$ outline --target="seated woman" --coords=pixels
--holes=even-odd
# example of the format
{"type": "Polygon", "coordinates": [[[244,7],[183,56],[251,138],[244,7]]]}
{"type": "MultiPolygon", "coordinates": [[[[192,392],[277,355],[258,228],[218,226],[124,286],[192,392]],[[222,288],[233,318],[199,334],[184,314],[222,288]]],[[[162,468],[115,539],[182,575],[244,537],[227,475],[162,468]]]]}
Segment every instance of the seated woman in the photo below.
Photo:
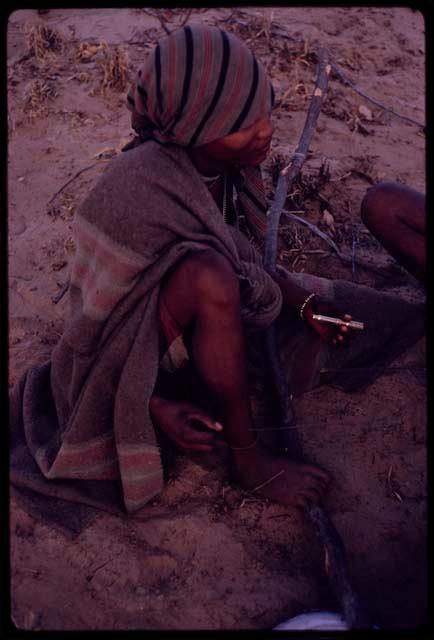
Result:
{"type": "Polygon", "coordinates": [[[424,285],[426,281],[426,223],[425,196],[419,192],[400,183],[384,182],[371,187],[367,192],[362,202],[361,211],[362,220],[371,232],[399,263],[424,285]]]}
{"type": "MultiPolygon", "coordinates": [[[[365,304],[366,292],[321,278],[291,276],[281,268],[273,277],[262,269],[262,261],[242,232],[262,237],[266,228],[266,203],[259,165],[268,154],[273,128],[271,119],[274,91],[263,67],[240,40],[216,27],[188,26],[162,40],[150,54],[127,98],[138,142],[112,162],[76,213],[74,224],[76,254],[71,268],[70,313],[64,332],[48,363],[29,371],[14,390],[11,417],[13,455],[11,477],[14,486],[116,512],[135,512],[163,489],[163,474],[159,435],[160,429],[181,448],[207,452],[223,440],[230,447],[234,472],[241,485],[287,505],[302,506],[320,500],[327,488],[330,474],[315,465],[301,464],[270,452],[258,441],[250,407],[247,353],[251,340],[277,319],[293,341],[290,353],[301,391],[315,363],[323,362],[334,346],[344,343],[347,331],[319,323],[313,317],[315,311],[345,316],[347,303],[361,321],[375,308],[371,333],[387,343],[395,325],[383,323],[384,296],[369,291],[376,303],[365,304]],[[195,376],[185,397],[162,370],[180,370],[195,376]],[[333,307],[333,298],[342,302],[333,307]]],[[[416,340],[422,330],[416,321],[406,343],[416,340]]],[[[401,302],[392,301],[394,319],[401,302]]],[[[367,352],[361,341],[360,358],[367,352]]]]}

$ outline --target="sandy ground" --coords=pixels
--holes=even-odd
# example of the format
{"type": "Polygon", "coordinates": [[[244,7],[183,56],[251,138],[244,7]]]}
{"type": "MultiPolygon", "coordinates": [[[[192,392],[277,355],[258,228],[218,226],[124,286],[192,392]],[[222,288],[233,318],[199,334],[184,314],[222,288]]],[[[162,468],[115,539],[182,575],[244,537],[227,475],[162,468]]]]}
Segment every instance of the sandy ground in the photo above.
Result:
{"type": "MultiPolygon", "coordinates": [[[[10,503],[12,616],[16,626],[26,629],[265,629],[303,611],[336,608],[324,576],[322,552],[302,514],[244,493],[229,483],[225,458],[217,456],[195,457],[180,455],[164,493],[130,521],[103,514],[72,542],[10,503]]],[[[118,46],[127,52],[130,73],[163,31],[159,22],[139,9],[61,10],[39,15],[30,9],[11,14],[8,33],[9,157],[8,163],[9,239],[10,386],[28,366],[45,360],[61,332],[67,308],[67,295],[56,305],[52,300],[64,284],[74,249],[71,228],[75,208],[111,158],[131,136],[124,91],[104,83],[104,61],[118,46]],[[48,52],[29,50],[31,26],[40,23],[57,33],[48,52]]],[[[346,544],[353,583],[376,623],[384,627],[415,627],[426,617],[426,387],[420,369],[426,365],[423,340],[397,362],[401,368],[386,373],[364,392],[346,395],[330,387],[317,388],[296,403],[306,454],[331,471],[335,481],[325,504],[346,544]]],[[[264,166],[269,185],[275,160],[294,151],[303,125],[315,74],[312,51],[322,44],[329,48],[333,62],[367,94],[412,119],[424,123],[424,17],[407,8],[256,8],[239,10],[194,10],[189,20],[220,24],[241,34],[267,66],[282,103],[275,116],[276,132],[272,155],[264,166]]],[[[402,271],[363,228],[358,217],[361,199],[369,185],[385,178],[425,190],[424,133],[420,128],[383,112],[334,78],[312,144],[297,202],[305,217],[335,238],[341,249],[382,268],[384,275],[342,264],[320,238],[298,225],[287,232],[291,245],[280,257],[289,268],[357,281],[416,300],[424,296],[419,286],[402,271]]],[[[179,10],[165,13],[170,29],[180,23],[185,13],[179,10]]]]}

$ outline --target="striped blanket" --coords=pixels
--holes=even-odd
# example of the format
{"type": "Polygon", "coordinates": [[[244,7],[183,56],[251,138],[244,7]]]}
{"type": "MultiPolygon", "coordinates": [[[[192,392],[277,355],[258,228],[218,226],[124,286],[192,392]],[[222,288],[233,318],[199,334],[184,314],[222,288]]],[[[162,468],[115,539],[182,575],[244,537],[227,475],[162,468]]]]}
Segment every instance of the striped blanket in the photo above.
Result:
{"type": "Polygon", "coordinates": [[[328,346],[315,336],[298,317],[286,318],[281,312],[281,291],[261,266],[261,259],[240,231],[226,224],[213,199],[184,150],[179,147],[148,141],[115,159],[78,210],[75,220],[76,253],[71,272],[69,320],[49,362],[28,371],[12,391],[10,406],[11,450],[10,480],[28,509],[64,530],[77,533],[99,508],[117,514],[133,514],[162,490],[164,480],[161,453],[148,408],[159,370],[158,303],[160,284],[167,271],[187,252],[213,248],[229,260],[241,282],[243,321],[250,334],[261,336],[261,331],[278,317],[282,347],[293,385],[297,383],[297,364],[312,357],[311,378],[300,381],[300,392],[318,383],[321,367],[371,367],[368,377],[354,382],[346,372],[340,382],[347,390],[358,388],[380,373],[383,365],[424,334],[424,305],[414,305],[355,284],[287,273],[287,277],[297,278],[304,287],[317,292],[366,323],[368,329],[347,349],[330,353],[328,346]]]}

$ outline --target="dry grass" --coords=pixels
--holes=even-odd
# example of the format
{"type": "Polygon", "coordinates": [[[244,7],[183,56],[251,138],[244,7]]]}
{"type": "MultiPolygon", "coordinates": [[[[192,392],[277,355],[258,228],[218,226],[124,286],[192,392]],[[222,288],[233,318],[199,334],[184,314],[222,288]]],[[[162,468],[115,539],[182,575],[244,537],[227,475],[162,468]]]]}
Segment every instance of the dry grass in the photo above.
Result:
{"type": "Polygon", "coordinates": [[[114,47],[110,47],[106,42],[102,41],[97,43],[81,42],[77,48],[74,55],[75,62],[79,64],[95,63],[93,66],[97,72],[78,71],[71,76],[71,79],[75,79],[82,83],[89,83],[97,74],[96,80],[99,85],[91,91],[91,96],[97,92],[105,93],[107,89],[123,92],[126,90],[129,79],[129,63],[127,50],[121,46],[114,47]]]}
{"type": "Polygon", "coordinates": [[[76,61],[81,62],[88,62],[103,48],[103,44],[93,44],[86,42],[81,42],[75,54],[76,61]]]}
{"type": "Polygon", "coordinates": [[[27,23],[24,28],[25,38],[27,47],[30,54],[35,56],[38,61],[43,62],[47,62],[52,58],[54,53],[62,51],[63,45],[63,39],[59,32],[42,23],[27,23]]]}
{"type": "Polygon", "coordinates": [[[48,112],[47,105],[48,101],[53,99],[57,96],[57,92],[53,84],[44,80],[36,79],[29,83],[24,95],[24,105],[23,109],[30,119],[33,120],[37,118],[46,116],[48,112]]]}
{"type": "Polygon", "coordinates": [[[121,47],[115,47],[111,49],[104,41],[101,45],[102,58],[99,62],[99,66],[103,73],[103,77],[101,81],[101,85],[103,93],[107,88],[116,90],[120,92],[125,91],[128,81],[128,55],[126,50],[121,47]]]}
{"type": "Polygon", "coordinates": [[[307,104],[311,97],[314,86],[314,75],[317,58],[308,40],[303,41],[305,42],[291,45],[285,42],[279,51],[276,64],[279,70],[285,74],[285,81],[283,90],[280,99],[277,104],[277,108],[286,111],[294,111],[306,109],[307,104]]]}
{"type": "Polygon", "coordinates": [[[259,40],[265,41],[270,48],[271,31],[273,19],[273,12],[264,11],[264,12],[261,16],[257,16],[252,20],[250,28],[251,34],[245,41],[245,44],[249,46],[254,42],[259,40]]]}
{"type": "Polygon", "coordinates": [[[144,8],[140,10],[158,20],[162,29],[168,34],[183,27],[188,22],[193,10],[192,8],[178,8],[174,9],[170,8],[162,9],[158,8],[154,9],[150,8],[144,8]],[[173,24],[174,21],[175,23],[172,28],[168,28],[168,24],[173,24]]]}
{"type": "Polygon", "coordinates": [[[248,20],[234,20],[224,27],[243,40],[245,44],[254,50],[255,54],[264,65],[272,81],[276,80],[279,87],[275,110],[284,112],[305,110],[313,92],[317,59],[315,51],[315,43],[305,39],[301,42],[289,42],[273,35],[273,11],[263,10],[263,13],[248,20]],[[276,79],[276,71],[281,72],[276,79]]]}

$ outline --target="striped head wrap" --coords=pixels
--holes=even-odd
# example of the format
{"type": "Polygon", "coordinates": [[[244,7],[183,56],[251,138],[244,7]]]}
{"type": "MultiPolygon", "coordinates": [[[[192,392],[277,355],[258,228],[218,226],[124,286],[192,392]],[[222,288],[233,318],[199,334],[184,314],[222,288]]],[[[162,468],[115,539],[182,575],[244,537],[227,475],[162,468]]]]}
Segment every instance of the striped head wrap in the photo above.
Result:
{"type": "Polygon", "coordinates": [[[127,97],[128,107],[133,113],[133,128],[152,130],[152,136],[163,143],[168,142],[187,147],[200,146],[251,125],[258,119],[270,113],[274,97],[272,85],[263,66],[237,37],[218,28],[201,25],[189,25],[163,38],[155,47],[144,64],[139,70],[137,79],[127,97]]]}
{"type": "MultiPolygon", "coordinates": [[[[160,40],[138,72],[137,77],[127,96],[127,105],[132,113],[132,125],[142,141],[152,138],[161,144],[175,144],[187,148],[198,147],[250,126],[261,117],[266,117],[270,114],[274,101],[274,91],[270,80],[263,66],[240,39],[216,27],[195,24],[187,26],[160,40]]],[[[266,227],[265,213],[267,208],[260,170],[256,167],[245,167],[243,186],[237,187],[239,198],[247,224],[257,238],[263,237],[266,227]]]]}

